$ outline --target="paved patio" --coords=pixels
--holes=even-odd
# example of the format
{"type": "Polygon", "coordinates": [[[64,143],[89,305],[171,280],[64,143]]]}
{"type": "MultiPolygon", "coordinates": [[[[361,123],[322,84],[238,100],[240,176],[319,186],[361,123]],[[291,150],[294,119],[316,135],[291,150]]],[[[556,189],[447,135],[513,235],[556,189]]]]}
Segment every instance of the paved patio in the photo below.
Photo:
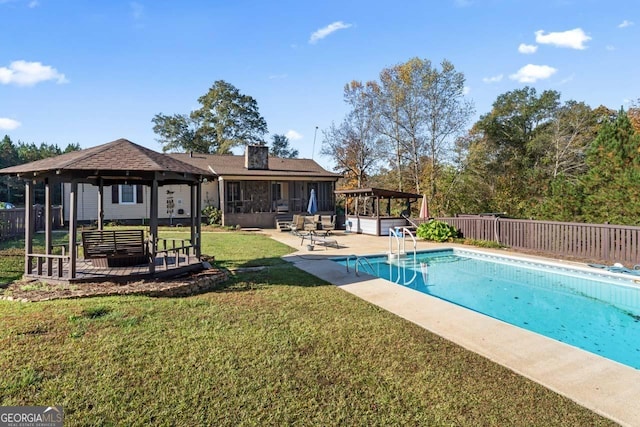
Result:
{"type": "MultiPolygon", "coordinates": [[[[272,238],[299,250],[284,258],[300,268],[355,295],[508,368],[622,425],[640,427],[640,371],[635,369],[489,317],[393,283],[364,274],[356,275],[328,259],[334,256],[380,254],[389,250],[389,238],[337,232],[333,237],[339,242],[340,248],[314,246],[314,251],[307,251],[306,244],[301,246],[301,239],[291,234],[273,230],[265,230],[272,238]]],[[[453,247],[457,245],[443,245],[418,241],[417,249],[453,247]]],[[[407,251],[412,250],[414,246],[407,241],[407,251]]]]}

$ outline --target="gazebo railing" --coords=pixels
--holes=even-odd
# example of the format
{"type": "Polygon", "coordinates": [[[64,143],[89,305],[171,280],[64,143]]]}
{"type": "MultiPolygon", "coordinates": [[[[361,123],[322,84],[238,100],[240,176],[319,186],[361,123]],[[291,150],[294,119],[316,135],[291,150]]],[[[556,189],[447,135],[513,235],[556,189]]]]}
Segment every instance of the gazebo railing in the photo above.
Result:
{"type": "Polygon", "coordinates": [[[30,274],[36,274],[40,276],[58,277],[59,278],[63,277],[64,273],[63,264],[70,262],[70,256],[64,254],[46,254],[30,253],[26,255],[27,271],[30,274]],[[55,262],[57,268],[53,268],[55,262]],[[46,264],[46,270],[44,269],[46,264]]]}
{"type": "Polygon", "coordinates": [[[186,259],[185,263],[189,264],[189,257],[195,255],[195,248],[191,241],[187,239],[163,238],[157,238],[155,243],[156,247],[156,257],[160,257],[162,258],[165,269],[169,269],[171,264],[175,267],[179,267],[181,262],[180,259],[180,254],[184,255],[186,259]],[[174,263],[169,262],[173,257],[174,263]]]}

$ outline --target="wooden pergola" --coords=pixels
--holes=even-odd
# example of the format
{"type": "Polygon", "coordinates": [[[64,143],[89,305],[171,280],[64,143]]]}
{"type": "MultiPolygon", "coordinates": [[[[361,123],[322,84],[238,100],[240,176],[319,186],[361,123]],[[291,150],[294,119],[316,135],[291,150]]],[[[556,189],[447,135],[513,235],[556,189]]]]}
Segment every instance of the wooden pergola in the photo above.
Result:
{"type": "Polygon", "coordinates": [[[156,275],[156,257],[158,250],[158,187],[172,184],[187,185],[191,187],[191,219],[190,223],[191,245],[199,262],[201,255],[201,184],[211,173],[164,154],[158,153],[124,139],[120,139],[102,145],[0,170],[0,175],[17,176],[25,181],[25,207],[31,207],[34,201],[34,183],[44,182],[45,208],[45,254],[33,253],[34,224],[33,209],[25,209],[25,269],[24,274],[26,278],[48,278],[70,281],[77,279],[77,204],[78,183],[88,183],[98,187],[97,229],[102,231],[104,216],[104,187],[114,185],[144,185],[150,187],[148,252],[149,256],[147,275],[152,277],[156,275]],[[68,250],[66,254],[53,254],[51,210],[51,187],[61,183],[70,183],[68,230],[68,250]]]}
{"type": "Polygon", "coordinates": [[[401,216],[393,216],[391,212],[391,201],[396,200],[404,200],[409,212],[411,203],[415,203],[424,196],[418,194],[377,188],[361,188],[359,189],[337,190],[334,193],[339,196],[344,196],[347,200],[345,204],[345,220],[349,231],[354,231],[358,233],[378,235],[387,235],[389,229],[394,227],[406,225],[407,221],[405,217],[401,216]],[[370,199],[373,203],[373,208],[371,213],[366,215],[361,214],[359,202],[363,199],[370,199]],[[355,199],[354,209],[353,213],[349,212],[350,208],[348,198],[355,199]],[[381,201],[386,201],[386,215],[382,214],[381,201]]]}

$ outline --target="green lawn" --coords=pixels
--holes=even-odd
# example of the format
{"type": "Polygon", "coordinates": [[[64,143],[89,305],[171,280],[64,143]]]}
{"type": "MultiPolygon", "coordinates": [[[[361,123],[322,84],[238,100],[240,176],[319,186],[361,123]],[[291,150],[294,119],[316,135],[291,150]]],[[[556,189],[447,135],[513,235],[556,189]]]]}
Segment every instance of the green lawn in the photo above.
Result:
{"type": "MultiPolygon", "coordinates": [[[[237,233],[203,233],[203,252],[216,257],[216,264],[226,267],[269,265],[267,270],[237,275],[216,291],[188,298],[113,297],[26,303],[0,302],[0,405],[63,405],[68,425],[205,425],[497,425],[543,426],[556,425],[615,425],[537,384],[299,270],[279,259],[291,249],[261,235],[237,233]]],[[[166,232],[165,237],[184,237],[183,233],[166,232]]]]}

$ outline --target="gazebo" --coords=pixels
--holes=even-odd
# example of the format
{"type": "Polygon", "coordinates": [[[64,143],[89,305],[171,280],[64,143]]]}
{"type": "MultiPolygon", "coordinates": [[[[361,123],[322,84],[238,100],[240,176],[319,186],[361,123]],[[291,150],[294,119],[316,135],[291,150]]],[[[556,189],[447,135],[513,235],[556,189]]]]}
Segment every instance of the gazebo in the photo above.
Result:
{"type": "Polygon", "coordinates": [[[334,194],[346,197],[345,210],[345,218],[347,230],[359,233],[380,236],[387,236],[390,228],[401,227],[407,225],[407,219],[403,216],[393,216],[391,210],[391,203],[395,200],[404,200],[407,212],[410,212],[410,204],[422,199],[422,195],[377,188],[359,188],[361,189],[339,190],[335,190],[334,194]],[[353,199],[354,203],[349,203],[349,199],[353,199]]]}
{"type": "Polygon", "coordinates": [[[211,173],[171,157],[143,147],[125,139],[120,139],[102,145],[0,170],[0,175],[13,175],[25,181],[25,207],[31,207],[34,201],[33,184],[44,182],[45,253],[34,253],[34,218],[32,209],[25,209],[25,278],[69,282],[91,281],[122,278],[127,279],[164,276],[183,273],[190,270],[202,269],[200,237],[201,233],[201,184],[211,173]],[[98,187],[97,231],[103,231],[104,209],[104,187],[121,184],[150,186],[149,209],[149,235],[144,242],[148,261],[142,267],[122,269],[114,268],[96,272],[90,263],[81,263],[87,271],[78,270],[77,241],[78,183],[88,183],[98,187]],[[190,243],[178,246],[186,255],[186,262],[179,268],[180,256],[174,245],[167,250],[166,243],[161,249],[158,236],[158,187],[171,184],[190,185],[191,191],[190,243]],[[61,254],[53,254],[51,208],[51,187],[63,183],[70,183],[68,211],[68,249],[61,254]],[[169,269],[166,260],[168,251],[173,251],[175,268],[169,269]],[[157,258],[160,253],[165,257],[165,269],[160,271],[157,258]]]}

